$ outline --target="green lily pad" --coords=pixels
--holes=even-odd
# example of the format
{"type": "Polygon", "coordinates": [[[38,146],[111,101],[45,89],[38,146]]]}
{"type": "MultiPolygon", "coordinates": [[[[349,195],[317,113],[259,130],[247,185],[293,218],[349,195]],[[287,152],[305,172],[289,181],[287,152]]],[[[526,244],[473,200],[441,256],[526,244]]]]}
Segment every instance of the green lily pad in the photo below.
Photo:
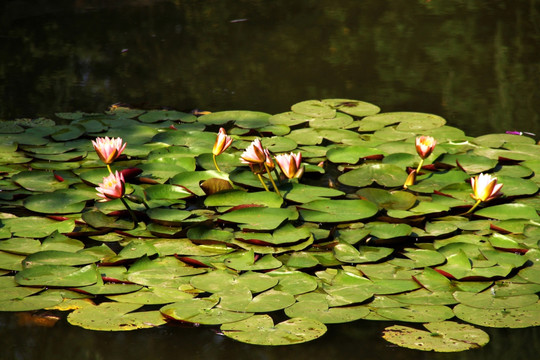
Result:
{"type": "Polygon", "coordinates": [[[522,219],[539,220],[540,217],[537,213],[536,209],[530,206],[522,204],[515,203],[504,204],[491,206],[475,211],[476,215],[500,220],[517,219],[522,219]]]}
{"type": "Polygon", "coordinates": [[[325,99],[321,102],[328,104],[335,109],[348,114],[358,117],[362,117],[376,114],[380,112],[380,108],[373,104],[361,101],[356,100],[342,99],[325,99]]]}
{"type": "Polygon", "coordinates": [[[22,171],[12,177],[12,180],[19,185],[24,188],[31,191],[44,192],[52,192],[56,190],[64,189],[68,187],[68,184],[62,182],[55,178],[51,172],[37,171],[22,171]]]}
{"type": "Polygon", "coordinates": [[[204,202],[205,206],[210,207],[216,207],[220,206],[231,207],[248,204],[259,205],[271,208],[279,208],[283,203],[283,199],[275,193],[266,191],[262,192],[247,192],[240,190],[229,190],[231,191],[226,191],[207,196],[204,202]]]}
{"type": "Polygon", "coordinates": [[[322,336],[327,330],[325,325],[319,321],[307,318],[295,318],[287,320],[275,325],[271,317],[267,315],[257,315],[245,320],[222,325],[221,330],[224,335],[238,341],[250,344],[275,346],[280,345],[288,345],[301,343],[313,340],[322,336]]]}
{"type": "Polygon", "coordinates": [[[15,275],[15,279],[20,285],[29,286],[46,286],[69,287],[78,287],[90,285],[96,283],[99,274],[94,264],[80,268],[62,265],[40,265],[27,268],[19,272],[15,275]]]}
{"type": "Polygon", "coordinates": [[[237,210],[231,211],[220,216],[217,218],[223,221],[243,224],[243,228],[254,230],[271,230],[275,229],[287,219],[291,220],[296,218],[297,214],[294,209],[286,208],[278,208],[260,207],[255,207],[241,208],[237,210]]]}
{"type": "Polygon", "coordinates": [[[186,322],[188,322],[209,325],[216,325],[235,322],[247,319],[253,316],[253,313],[245,312],[235,312],[215,307],[218,302],[217,300],[209,298],[195,298],[193,299],[181,300],[172,304],[164,306],[160,309],[161,313],[170,318],[186,322]]]}
{"type": "Polygon", "coordinates": [[[0,300],[0,311],[20,312],[21,311],[32,311],[54,306],[60,303],[64,300],[62,296],[59,293],[46,291],[36,295],[27,294],[25,295],[21,294],[17,297],[9,299],[4,299],[0,300]]]}
{"type": "Polygon", "coordinates": [[[411,305],[406,307],[392,308],[380,308],[376,310],[376,313],[388,319],[407,322],[437,322],[446,320],[454,317],[454,314],[449,307],[441,305],[411,305]]]}
{"type": "Polygon", "coordinates": [[[504,328],[522,328],[540,325],[540,301],[535,304],[524,307],[508,309],[486,309],[459,304],[454,308],[454,312],[457,317],[462,320],[477,325],[489,327],[504,328]]]}
{"type": "Polygon", "coordinates": [[[382,156],[383,152],[377,149],[372,148],[368,147],[358,146],[347,146],[345,147],[337,147],[330,149],[327,153],[327,157],[329,161],[336,163],[341,163],[356,164],[360,159],[372,156],[382,156]]]}
{"type": "Polygon", "coordinates": [[[293,201],[299,203],[306,203],[317,200],[322,200],[327,198],[338,197],[344,195],[345,193],[339,190],[331,188],[315,186],[293,182],[292,182],[282,187],[282,195],[288,200],[293,201]]]}
{"type": "Polygon", "coordinates": [[[317,200],[298,206],[301,217],[306,221],[315,222],[345,222],[358,220],[371,217],[376,214],[378,210],[376,205],[366,200],[317,200]]]}
{"type": "Polygon", "coordinates": [[[358,306],[329,307],[326,301],[300,301],[285,309],[285,314],[292,318],[298,317],[305,318],[314,319],[322,323],[327,324],[343,323],[355,321],[365,317],[369,314],[370,310],[366,307],[358,306]]]}
{"type": "Polygon", "coordinates": [[[143,305],[136,304],[105,302],[97,306],[90,306],[77,309],[68,315],[67,319],[70,324],[82,327],[86,329],[104,331],[124,331],[156,327],[165,324],[165,320],[159,311],[134,312],[143,305]]]}
{"type": "Polygon", "coordinates": [[[337,112],[329,105],[321,101],[317,100],[306,100],[291,106],[291,110],[296,113],[317,118],[334,118],[337,112]]]}
{"type": "Polygon", "coordinates": [[[349,244],[345,243],[340,243],[335,246],[333,250],[334,252],[334,256],[340,261],[348,263],[360,263],[375,262],[380,260],[390,255],[394,250],[390,248],[380,247],[361,246],[357,249],[353,246],[349,244]]]}
{"type": "Polygon", "coordinates": [[[338,181],[344,185],[360,187],[365,187],[370,185],[374,182],[382,186],[391,187],[402,186],[407,178],[407,173],[402,169],[394,165],[386,164],[367,164],[361,166],[357,169],[348,172],[338,177],[338,181]]]}
{"type": "Polygon", "coordinates": [[[507,309],[520,308],[535,304],[538,300],[538,296],[534,294],[519,295],[503,297],[498,295],[493,295],[490,290],[478,293],[460,292],[455,292],[453,295],[456,300],[463,304],[471,307],[475,307],[483,309],[507,309]]]}
{"type": "Polygon", "coordinates": [[[449,321],[438,322],[425,324],[423,325],[429,331],[420,330],[400,325],[395,325],[384,329],[383,336],[384,339],[396,345],[416,350],[442,352],[456,352],[479,348],[485,345],[489,342],[489,335],[483,331],[470,325],[457,323],[449,321]]]}

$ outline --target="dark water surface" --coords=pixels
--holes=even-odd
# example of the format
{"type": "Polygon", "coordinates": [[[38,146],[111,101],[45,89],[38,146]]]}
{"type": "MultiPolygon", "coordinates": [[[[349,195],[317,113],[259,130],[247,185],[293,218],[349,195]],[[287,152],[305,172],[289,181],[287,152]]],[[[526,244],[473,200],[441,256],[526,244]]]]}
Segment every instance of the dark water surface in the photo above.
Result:
{"type": "MultiPolygon", "coordinates": [[[[368,101],[378,105],[385,111],[417,111],[434,113],[445,117],[450,125],[462,128],[470,135],[517,130],[540,133],[540,1],[534,0],[331,0],[188,0],[184,1],[118,0],[39,1],[5,0],[0,3],[0,119],[48,116],[60,111],[101,112],[113,103],[120,102],[143,108],[169,107],[181,110],[202,109],[211,111],[241,109],[275,113],[286,111],[296,102],[308,99],[341,97],[368,101]]],[[[306,344],[284,347],[259,347],[238,343],[214,333],[211,327],[189,328],[175,327],[120,333],[95,332],[69,325],[63,318],[53,328],[31,327],[19,324],[15,314],[0,313],[0,360],[23,359],[311,359],[435,359],[440,360],[537,359],[540,351],[539,329],[485,329],[493,339],[484,349],[455,354],[424,353],[395,347],[380,338],[381,331],[395,322],[359,321],[351,324],[331,325],[323,338],[306,344]]]]}
{"type": "Polygon", "coordinates": [[[241,0],[76,0],[4,0],[0,6],[0,118],[50,116],[59,111],[101,112],[113,103],[122,102],[145,108],[170,107],[180,110],[203,109],[212,111],[241,109],[276,113],[288,110],[291,105],[300,100],[342,97],[373,102],[386,111],[415,111],[436,113],[473,136],[508,130],[540,132],[540,0],[534,0],[241,0]]]}

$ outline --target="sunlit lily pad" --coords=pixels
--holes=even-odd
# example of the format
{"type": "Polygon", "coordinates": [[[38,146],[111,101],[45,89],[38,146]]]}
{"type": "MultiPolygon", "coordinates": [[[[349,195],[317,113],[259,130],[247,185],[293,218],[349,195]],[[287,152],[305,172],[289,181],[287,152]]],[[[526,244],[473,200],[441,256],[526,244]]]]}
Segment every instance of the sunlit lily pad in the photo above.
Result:
{"type": "Polygon", "coordinates": [[[307,318],[294,318],[275,325],[271,317],[267,315],[258,315],[242,321],[222,325],[221,329],[224,335],[241,342],[258,345],[269,345],[273,346],[280,345],[289,345],[301,343],[313,340],[323,335],[326,331],[326,326],[319,321],[307,318]]]}
{"type": "Polygon", "coordinates": [[[462,304],[457,305],[454,309],[455,315],[460,319],[473,324],[489,327],[506,328],[521,328],[533,326],[540,326],[540,303],[538,302],[535,304],[524,307],[508,309],[485,309],[476,307],[472,307],[462,304]]]}
{"type": "Polygon", "coordinates": [[[338,181],[346,185],[360,187],[368,186],[375,182],[382,186],[389,187],[402,186],[407,178],[407,173],[402,169],[394,165],[386,164],[367,164],[339,176],[338,181]]]}
{"type": "Polygon", "coordinates": [[[134,312],[142,306],[140,304],[134,304],[106,302],[96,306],[90,306],[81,308],[74,311],[68,315],[68,322],[73,325],[79,326],[87,329],[105,331],[121,331],[134,330],[144,328],[150,328],[165,324],[165,320],[161,314],[157,311],[134,312]]]}
{"type": "Polygon", "coordinates": [[[439,322],[424,324],[426,331],[399,325],[395,325],[390,327],[385,328],[383,335],[384,339],[396,345],[416,350],[442,352],[456,352],[479,348],[485,345],[489,342],[489,335],[483,331],[467,324],[460,324],[449,321],[439,322]]]}
{"type": "Polygon", "coordinates": [[[377,213],[377,206],[368,201],[362,200],[316,200],[299,206],[300,215],[305,221],[318,222],[344,222],[358,220],[370,217],[377,213]]]}
{"type": "Polygon", "coordinates": [[[160,311],[167,317],[182,321],[208,325],[216,325],[239,321],[252,317],[254,313],[244,312],[235,312],[215,307],[218,302],[217,300],[209,298],[197,298],[193,299],[188,299],[179,301],[161,308],[160,311]]]}

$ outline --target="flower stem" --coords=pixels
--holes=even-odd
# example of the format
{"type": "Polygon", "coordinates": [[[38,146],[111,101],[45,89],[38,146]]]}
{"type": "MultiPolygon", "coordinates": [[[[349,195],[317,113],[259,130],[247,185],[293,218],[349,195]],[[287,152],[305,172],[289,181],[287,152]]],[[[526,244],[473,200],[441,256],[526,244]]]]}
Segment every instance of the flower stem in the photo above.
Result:
{"type": "Polygon", "coordinates": [[[477,202],[465,213],[463,214],[466,215],[470,213],[475,210],[478,205],[483,201],[481,200],[477,200],[477,202]]]}
{"type": "Polygon", "coordinates": [[[262,178],[261,174],[257,174],[258,177],[261,183],[266,191],[270,191],[269,190],[265,183],[264,182],[263,178],[262,178]]]}
{"type": "Polygon", "coordinates": [[[113,173],[109,164],[106,164],[108,171],[109,169],[110,174],[114,174],[113,173]]]}
{"type": "Polygon", "coordinates": [[[265,162],[264,164],[266,171],[269,176],[271,182],[276,193],[281,197],[282,197],[274,181],[270,170],[265,162]]]}
{"type": "Polygon", "coordinates": [[[124,199],[122,196],[120,199],[130,214],[131,215],[135,228],[137,225],[137,219],[133,211],[124,199]]]}
{"type": "Polygon", "coordinates": [[[217,163],[216,159],[216,155],[213,154],[213,161],[215,166],[217,170],[217,171],[221,172],[221,171],[217,163]]]}
{"type": "Polygon", "coordinates": [[[424,159],[421,159],[416,171],[417,175],[419,173],[423,165],[424,161],[424,159]]]}

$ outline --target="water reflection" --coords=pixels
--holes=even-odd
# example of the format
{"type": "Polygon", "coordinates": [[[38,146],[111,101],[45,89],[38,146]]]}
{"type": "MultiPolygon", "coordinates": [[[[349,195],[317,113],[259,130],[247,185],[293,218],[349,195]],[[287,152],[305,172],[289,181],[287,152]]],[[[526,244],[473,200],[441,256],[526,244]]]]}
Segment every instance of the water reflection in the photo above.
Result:
{"type": "Polygon", "coordinates": [[[167,106],[183,110],[197,108],[213,110],[246,109],[275,113],[287,110],[295,102],[311,98],[342,97],[366,100],[378,104],[386,111],[424,111],[440,114],[472,135],[513,129],[540,133],[540,104],[539,99],[540,61],[536,53],[540,38],[539,3],[535,0],[462,1],[445,2],[437,1],[343,0],[333,1],[305,0],[297,2],[252,0],[222,1],[77,1],[40,2],[24,12],[20,0],[3,2],[1,23],[0,118],[48,116],[57,111],[101,111],[117,101],[141,107],[167,106]]]}

